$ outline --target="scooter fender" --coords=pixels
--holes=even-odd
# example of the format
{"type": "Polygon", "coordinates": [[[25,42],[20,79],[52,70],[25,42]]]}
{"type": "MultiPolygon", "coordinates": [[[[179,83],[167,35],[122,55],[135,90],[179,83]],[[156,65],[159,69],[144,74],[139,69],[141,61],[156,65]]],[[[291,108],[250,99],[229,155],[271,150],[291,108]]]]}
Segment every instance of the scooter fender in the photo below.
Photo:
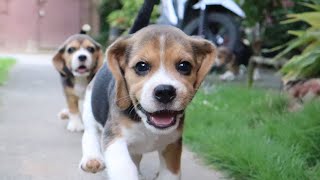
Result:
{"type": "Polygon", "coordinates": [[[244,11],[232,0],[200,0],[199,2],[193,5],[193,9],[202,9],[206,6],[213,5],[220,5],[224,7],[237,15],[242,18],[245,18],[246,16],[244,11]]]}

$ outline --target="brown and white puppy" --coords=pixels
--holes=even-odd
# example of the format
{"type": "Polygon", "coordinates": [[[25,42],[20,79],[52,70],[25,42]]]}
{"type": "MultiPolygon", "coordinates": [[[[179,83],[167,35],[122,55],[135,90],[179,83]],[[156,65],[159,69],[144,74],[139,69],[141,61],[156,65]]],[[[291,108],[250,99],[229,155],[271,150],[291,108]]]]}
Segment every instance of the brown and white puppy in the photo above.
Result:
{"type": "Polygon", "coordinates": [[[143,154],[158,150],[160,158],[160,169],[156,180],[177,180],[181,178],[180,165],[182,146],[182,138],[185,109],[192,99],[212,66],[216,57],[216,49],[212,43],[203,39],[189,36],[175,27],[160,25],[153,25],[145,28],[128,37],[122,38],[113,43],[107,50],[107,62],[99,71],[88,87],[84,103],[84,112],[83,117],[85,129],[82,141],[83,155],[80,166],[84,171],[95,172],[102,170],[105,166],[110,180],[138,180],[139,164],[143,154]],[[101,136],[98,129],[102,130],[102,145],[100,145],[101,136]]]}
{"type": "MultiPolygon", "coordinates": [[[[217,48],[217,59],[215,63],[215,66],[219,68],[223,68],[226,70],[223,74],[219,76],[220,80],[227,81],[232,81],[242,77],[245,73],[246,71],[246,67],[243,65],[238,63],[237,60],[236,56],[231,50],[226,47],[222,46],[221,46],[217,48]]],[[[255,69],[254,72],[254,80],[256,80],[260,79],[260,74],[258,69],[255,69]]]]}
{"type": "Polygon", "coordinates": [[[87,35],[83,34],[77,34],[68,38],[62,45],[54,56],[53,61],[54,66],[60,74],[63,87],[67,103],[68,108],[61,111],[58,116],[62,119],[70,119],[67,128],[70,132],[78,131],[82,131],[84,128],[81,119],[80,111],[79,110],[80,100],[84,98],[85,91],[87,86],[98,70],[102,66],[103,62],[103,53],[99,44],[87,35]]]}
{"type": "Polygon", "coordinates": [[[304,103],[307,102],[317,99],[319,99],[320,95],[320,79],[318,78],[312,78],[314,79],[302,80],[298,80],[286,82],[284,88],[285,92],[289,95],[289,108],[288,106],[289,111],[296,111],[302,108],[304,103]]]}
{"type": "Polygon", "coordinates": [[[217,48],[217,59],[215,63],[216,66],[219,67],[224,67],[226,70],[226,72],[218,77],[222,80],[226,80],[230,81],[235,80],[236,76],[240,75],[239,74],[239,66],[236,62],[236,57],[234,53],[229,49],[227,47],[221,46],[217,48]]]}

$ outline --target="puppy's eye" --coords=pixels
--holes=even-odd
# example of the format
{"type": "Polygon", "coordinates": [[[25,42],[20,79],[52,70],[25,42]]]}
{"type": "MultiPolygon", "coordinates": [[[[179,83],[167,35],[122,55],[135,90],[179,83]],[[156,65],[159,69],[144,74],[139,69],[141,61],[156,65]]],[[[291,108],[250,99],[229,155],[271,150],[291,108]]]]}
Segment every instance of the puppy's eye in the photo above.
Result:
{"type": "Polygon", "coordinates": [[[140,61],[142,62],[138,62],[135,66],[134,68],[136,73],[136,74],[141,75],[145,75],[150,71],[151,67],[148,63],[144,62],[140,61]]]}
{"type": "Polygon", "coordinates": [[[178,63],[176,66],[177,71],[182,74],[185,75],[189,75],[191,74],[192,66],[190,62],[186,61],[181,61],[183,62],[178,63]]]}
{"type": "Polygon", "coordinates": [[[72,47],[71,47],[67,49],[67,51],[69,54],[73,54],[71,53],[75,52],[76,48],[72,47]]]}
{"type": "Polygon", "coordinates": [[[95,52],[95,48],[93,47],[87,47],[87,49],[90,53],[94,53],[95,52]]]}

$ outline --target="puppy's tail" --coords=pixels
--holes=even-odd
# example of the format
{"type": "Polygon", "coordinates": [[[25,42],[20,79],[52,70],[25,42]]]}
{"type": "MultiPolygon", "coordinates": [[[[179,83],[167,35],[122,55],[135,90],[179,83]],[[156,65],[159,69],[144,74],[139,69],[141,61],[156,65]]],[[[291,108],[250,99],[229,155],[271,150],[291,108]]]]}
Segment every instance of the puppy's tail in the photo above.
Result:
{"type": "Polygon", "coordinates": [[[138,14],[134,22],[134,23],[129,32],[129,34],[132,34],[147,26],[148,26],[153,9],[154,6],[156,2],[156,0],[144,0],[144,2],[141,8],[140,9],[138,14]]]}
{"type": "Polygon", "coordinates": [[[86,34],[91,30],[91,26],[88,24],[84,24],[81,29],[80,34],[86,34]]]}

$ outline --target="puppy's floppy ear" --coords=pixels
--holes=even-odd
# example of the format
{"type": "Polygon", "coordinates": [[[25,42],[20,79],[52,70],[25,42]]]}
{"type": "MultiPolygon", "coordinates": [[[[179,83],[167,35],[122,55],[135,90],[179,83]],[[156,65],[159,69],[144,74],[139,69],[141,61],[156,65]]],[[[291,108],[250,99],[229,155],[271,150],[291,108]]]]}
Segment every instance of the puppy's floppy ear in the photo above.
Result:
{"type": "Polygon", "coordinates": [[[191,37],[191,44],[194,54],[195,57],[197,61],[198,66],[197,73],[196,77],[197,75],[196,81],[194,85],[194,88],[198,89],[208,72],[211,70],[212,66],[214,63],[215,62],[217,53],[216,52],[216,47],[210,42],[199,37],[191,37]]]}
{"type": "Polygon", "coordinates": [[[66,63],[63,57],[63,54],[65,50],[65,45],[64,45],[62,46],[61,46],[55,54],[53,58],[53,64],[54,66],[61,74],[66,75],[65,70],[64,72],[65,64],[66,63]]]}
{"type": "Polygon", "coordinates": [[[95,45],[98,52],[97,51],[98,55],[97,60],[95,68],[94,67],[93,72],[94,74],[97,73],[97,72],[103,64],[104,60],[104,54],[103,52],[100,44],[96,42],[94,42],[94,46],[95,45]]]}
{"type": "Polygon", "coordinates": [[[118,107],[122,110],[124,110],[130,107],[131,105],[131,101],[129,97],[129,94],[127,85],[124,76],[125,71],[124,71],[126,64],[127,52],[130,47],[129,46],[129,37],[125,38],[121,38],[116,41],[112,44],[111,44],[107,50],[107,54],[108,66],[114,77],[116,81],[116,103],[118,107]]]}

